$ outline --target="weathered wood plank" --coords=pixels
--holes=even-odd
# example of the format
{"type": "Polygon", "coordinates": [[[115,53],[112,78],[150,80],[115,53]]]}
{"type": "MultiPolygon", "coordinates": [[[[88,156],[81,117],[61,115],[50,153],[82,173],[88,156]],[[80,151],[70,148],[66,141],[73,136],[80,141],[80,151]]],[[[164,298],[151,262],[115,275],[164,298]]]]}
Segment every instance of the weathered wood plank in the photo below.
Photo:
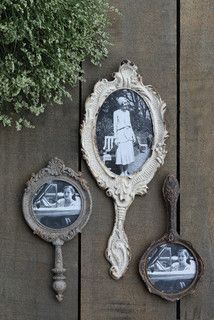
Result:
{"type": "Polygon", "coordinates": [[[52,276],[51,271],[54,261],[53,249],[51,245],[46,243],[34,235],[26,224],[23,218],[21,204],[25,183],[30,177],[32,172],[36,172],[44,166],[51,158],[56,156],[64,160],[66,164],[78,171],[78,130],[79,122],[77,105],[78,97],[78,87],[73,92],[74,102],[66,101],[64,106],[56,106],[40,118],[35,130],[23,130],[23,132],[15,132],[15,130],[0,128],[0,200],[1,206],[0,243],[0,290],[1,294],[0,305],[0,318],[6,320],[37,320],[41,319],[54,320],[60,320],[70,319],[77,320],[78,316],[78,238],[64,245],[63,249],[67,280],[67,287],[64,300],[60,305],[56,300],[52,288],[52,276]]]}
{"type": "Polygon", "coordinates": [[[83,86],[83,101],[92,92],[94,84],[101,78],[109,78],[112,72],[117,71],[121,60],[127,58],[134,61],[143,77],[144,83],[153,85],[159,92],[168,105],[167,123],[170,136],[168,143],[169,152],[165,166],[161,168],[149,186],[149,193],[143,198],[137,198],[127,214],[126,229],[132,252],[132,259],[129,269],[124,278],[118,281],[112,280],[108,274],[109,266],[104,256],[108,238],[111,232],[113,224],[113,209],[112,200],[105,195],[104,191],[100,190],[83,163],[83,171],[88,178],[93,199],[93,212],[90,220],[81,237],[81,320],[114,320],[118,319],[125,320],[135,320],[144,319],[149,320],[176,319],[176,305],[168,303],[157,297],[148,293],[138,273],[138,265],[140,257],[151,242],[160,237],[164,233],[166,225],[166,218],[162,199],[161,190],[164,177],[169,172],[176,172],[176,1],[169,0],[159,1],[151,0],[119,1],[113,0],[112,4],[119,8],[122,17],[116,19],[111,29],[113,45],[108,59],[104,61],[101,69],[94,68],[90,64],[86,65],[87,82],[83,86]]]}
{"type": "Polygon", "coordinates": [[[197,293],[192,296],[186,297],[181,303],[181,320],[214,320],[214,305],[212,301],[214,289],[214,219],[213,214],[214,202],[214,198],[212,194],[212,187],[214,178],[213,167],[214,159],[213,144],[214,138],[213,121],[214,117],[213,98],[214,74],[214,39],[213,35],[214,17],[214,2],[211,0],[204,0],[186,1],[182,0],[181,3],[181,115],[181,134],[180,138],[181,162],[181,232],[182,236],[191,241],[202,256],[205,263],[205,275],[198,287],[197,293]]]}

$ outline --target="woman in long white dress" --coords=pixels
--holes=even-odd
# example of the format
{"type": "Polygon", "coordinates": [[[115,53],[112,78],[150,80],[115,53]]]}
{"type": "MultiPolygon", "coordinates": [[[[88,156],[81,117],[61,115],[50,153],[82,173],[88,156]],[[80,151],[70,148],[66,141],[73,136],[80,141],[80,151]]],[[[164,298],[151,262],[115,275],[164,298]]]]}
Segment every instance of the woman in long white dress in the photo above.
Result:
{"type": "Polygon", "coordinates": [[[113,113],[114,134],[115,140],[115,144],[117,145],[116,158],[116,164],[120,166],[121,176],[127,176],[128,174],[127,169],[129,164],[135,161],[134,154],[134,149],[133,144],[136,139],[132,127],[130,117],[130,112],[128,111],[128,107],[129,103],[125,97],[119,97],[117,100],[119,104],[120,108],[113,113]]]}

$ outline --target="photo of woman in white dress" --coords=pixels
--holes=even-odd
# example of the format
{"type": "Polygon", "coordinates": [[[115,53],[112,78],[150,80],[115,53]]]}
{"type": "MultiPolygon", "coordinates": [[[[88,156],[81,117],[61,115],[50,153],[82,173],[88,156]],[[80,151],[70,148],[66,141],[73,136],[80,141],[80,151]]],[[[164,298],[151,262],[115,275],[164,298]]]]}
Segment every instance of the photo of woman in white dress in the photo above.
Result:
{"type": "Polygon", "coordinates": [[[117,147],[116,154],[116,164],[120,166],[121,176],[127,176],[128,174],[127,169],[129,164],[135,161],[133,144],[136,140],[132,127],[130,117],[130,113],[127,108],[129,103],[128,103],[127,99],[123,97],[119,97],[117,100],[119,105],[119,110],[114,111],[113,115],[114,133],[115,143],[117,147]]]}
{"type": "Polygon", "coordinates": [[[133,174],[141,169],[143,165],[150,156],[152,152],[152,147],[154,135],[153,130],[153,126],[150,112],[148,106],[140,95],[134,91],[129,89],[119,89],[110,94],[103,103],[98,113],[96,127],[96,136],[98,152],[102,161],[110,171],[124,178],[133,174]]]}

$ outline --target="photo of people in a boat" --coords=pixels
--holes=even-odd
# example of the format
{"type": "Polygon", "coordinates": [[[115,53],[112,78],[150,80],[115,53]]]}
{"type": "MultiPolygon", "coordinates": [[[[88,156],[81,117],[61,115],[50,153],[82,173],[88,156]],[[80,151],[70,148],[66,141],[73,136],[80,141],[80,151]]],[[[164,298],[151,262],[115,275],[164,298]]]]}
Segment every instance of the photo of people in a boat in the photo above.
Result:
{"type": "Polygon", "coordinates": [[[188,288],[194,279],[196,275],[196,263],[194,258],[190,251],[184,246],[179,244],[170,243],[166,243],[156,247],[151,253],[148,258],[147,267],[147,274],[150,281],[154,287],[160,291],[167,293],[177,293],[184,290],[188,288]]]}
{"type": "Polygon", "coordinates": [[[58,229],[66,227],[74,223],[74,222],[78,217],[80,213],[81,207],[81,200],[80,195],[75,187],[67,182],[60,180],[56,180],[49,182],[42,185],[35,195],[33,199],[33,211],[36,219],[43,225],[50,228],[58,229]]]}

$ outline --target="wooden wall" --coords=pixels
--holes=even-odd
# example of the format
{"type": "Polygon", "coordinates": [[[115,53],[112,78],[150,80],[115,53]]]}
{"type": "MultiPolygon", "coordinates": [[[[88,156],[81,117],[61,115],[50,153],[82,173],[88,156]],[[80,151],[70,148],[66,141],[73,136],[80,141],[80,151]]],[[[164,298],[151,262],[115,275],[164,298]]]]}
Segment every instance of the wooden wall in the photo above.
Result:
{"type": "Polygon", "coordinates": [[[181,196],[181,235],[192,242],[201,254],[205,263],[205,274],[198,288],[198,292],[194,296],[186,298],[181,302],[181,319],[196,320],[210,320],[214,319],[214,306],[212,299],[214,292],[214,199],[212,194],[214,177],[213,165],[214,161],[214,135],[213,124],[214,118],[213,97],[214,75],[214,4],[213,0],[197,1],[187,1],[183,0],[181,3],[181,39],[180,72],[180,170],[181,196]]]}
{"type": "Polygon", "coordinates": [[[213,212],[214,204],[211,185],[214,178],[212,167],[213,163],[213,132],[214,109],[212,105],[212,94],[214,82],[213,40],[214,8],[214,0],[111,0],[111,4],[117,7],[123,15],[119,17],[111,16],[113,23],[110,29],[113,44],[108,59],[104,60],[101,68],[94,67],[89,63],[84,63],[87,81],[72,90],[73,102],[65,101],[64,106],[57,106],[39,118],[36,129],[23,131],[18,133],[11,129],[0,128],[0,214],[0,319],[5,320],[163,320],[214,320],[214,306],[212,302],[214,291],[214,223],[213,212]],[[137,198],[127,214],[126,229],[132,251],[132,261],[124,278],[118,281],[112,280],[108,274],[109,265],[103,256],[114,219],[112,201],[96,184],[80,155],[79,134],[80,119],[83,115],[85,98],[92,92],[95,82],[102,78],[109,78],[125,57],[134,61],[143,77],[144,83],[153,85],[167,104],[167,126],[170,136],[167,142],[168,153],[165,164],[158,172],[149,186],[149,191],[146,196],[137,198]],[[51,269],[53,265],[53,248],[47,243],[34,236],[22,218],[21,200],[25,184],[32,172],[36,172],[55,156],[59,157],[75,170],[82,170],[89,183],[93,199],[93,211],[90,221],[81,235],[65,245],[63,249],[67,280],[67,288],[64,301],[60,304],[56,302],[51,287],[51,269]],[[152,241],[159,238],[164,232],[166,227],[166,219],[161,192],[164,176],[169,173],[177,174],[181,184],[180,213],[180,230],[183,237],[192,242],[205,261],[205,275],[199,284],[197,292],[177,303],[170,303],[148,293],[138,274],[138,265],[141,255],[152,241]]]}

